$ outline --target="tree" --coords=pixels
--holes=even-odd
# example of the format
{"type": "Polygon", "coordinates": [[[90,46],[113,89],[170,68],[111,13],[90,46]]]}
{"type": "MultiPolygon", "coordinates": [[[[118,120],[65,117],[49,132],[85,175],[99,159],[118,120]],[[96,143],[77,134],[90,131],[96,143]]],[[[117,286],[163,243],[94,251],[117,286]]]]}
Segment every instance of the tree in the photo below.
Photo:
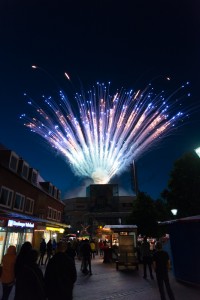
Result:
{"type": "Polygon", "coordinates": [[[161,195],[167,202],[169,209],[177,208],[178,212],[178,217],[185,217],[200,214],[200,159],[195,152],[189,152],[184,154],[181,158],[175,161],[173,168],[171,172],[170,177],[168,184],[168,188],[163,191],[161,195]]]}
{"type": "Polygon", "coordinates": [[[158,219],[157,218],[157,214],[154,201],[151,197],[146,194],[142,192],[139,192],[137,197],[134,201],[133,204],[133,208],[132,212],[127,221],[128,224],[133,224],[138,226],[138,233],[143,235],[154,236],[157,234],[158,225],[157,224],[158,219]]]}

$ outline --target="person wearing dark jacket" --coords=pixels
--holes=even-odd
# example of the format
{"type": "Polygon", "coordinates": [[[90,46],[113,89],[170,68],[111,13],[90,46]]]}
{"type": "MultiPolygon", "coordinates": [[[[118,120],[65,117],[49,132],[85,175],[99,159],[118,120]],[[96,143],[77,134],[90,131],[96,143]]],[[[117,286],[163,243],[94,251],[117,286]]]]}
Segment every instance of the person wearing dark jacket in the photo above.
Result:
{"type": "Polygon", "coordinates": [[[143,264],[143,278],[146,279],[147,277],[147,266],[148,266],[151,279],[154,279],[152,272],[152,258],[150,249],[150,245],[148,241],[147,242],[147,237],[144,237],[143,242],[140,247],[141,253],[143,264]]]}
{"type": "Polygon", "coordinates": [[[166,290],[170,300],[175,300],[175,298],[171,288],[169,280],[168,271],[170,267],[170,261],[168,253],[166,251],[162,250],[162,244],[159,242],[157,242],[156,245],[156,252],[154,253],[153,260],[153,264],[156,275],[158,285],[161,298],[161,300],[166,300],[164,289],[164,285],[165,283],[166,290]]]}
{"type": "Polygon", "coordinates": [[[77,278],[77,274],[76,270],[75,263],[72,258],[65,253],[66,249],[64,243],[60,242],[57,245],[57,251],[55,255],[50,259],[47,265],[45,273],[45,281],[47,296],[48,300],[53,300],[57,299],[62,300],[71,300],[73,297],[73,287],[75,282],[77,278]]]}
{"type": "Polygon", "coordinates": [[[76,251],[73,249],[70,241],[69,240],[67,244],[67,248],[65,252],[68,256],[69,256],[74,260],[76,255],[76,251]]]}
{"type": "Polygon", "coordinates": [[[47,254],[45,262],[45,264],[46,266],[49,260],[53,254],[53,247],[51,239],[50,239],[47,244],[47,246],[46,244],[47,248],[46,246],[47,254]]]}
{"type": "Polygon", "coordinates": [[[82,266],[81,268],[83,273],[88,274],[88,272],[87,265],[89,268],[89,274],[92,275],[91,264],[91,249],[90,244],[88,239],[86,239],[81,242],[80,251],[82,258],[82,266]]]}
{"type": "Polygon", "coordinates": [[[24,242],[22,245],[18,255],[17,256],[15,266],[15,276],[17,280],[18,274],[20,274],[27,260],[27,256],[29,252],[32,248],[32,244],[29,242],[28,241],[24,242]]]}
{"type": "Polygon", "coordinates": [[[38,265],[41,265],[39,264],[43,265],[43,262],[44,256],[46,252],[46,244],[45,239],[42,239],[41,243],[40,244],[40,255],[38,265]]]}
{"type": "Polygon", "coordinates": [[[27,255],[26,263],[24,265],[21,271],[18,275],[16,283],[15,296],[14,300],[46,300],[45,286],[44,281],[43,274],[41,270],[37,264],[38,253],[36,249],[31,249],[27,255]]]}

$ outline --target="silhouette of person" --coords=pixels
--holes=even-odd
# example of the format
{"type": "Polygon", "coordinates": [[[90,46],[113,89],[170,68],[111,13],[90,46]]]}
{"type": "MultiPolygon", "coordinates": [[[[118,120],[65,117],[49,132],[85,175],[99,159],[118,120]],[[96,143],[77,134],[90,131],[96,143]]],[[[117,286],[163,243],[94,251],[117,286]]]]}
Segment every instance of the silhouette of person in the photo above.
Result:
{"type": "Polygon", "coordinates": [[[73,249],[70,241],[68,241],[67,244],[67,248],[65,252],[68,256],[69,256],[74,260],[76,255],[76,251],[73,249]]]}
{"type": "Polygon", "coordinates": [[[150,249],[150,245],[148,241],[147,242],[147,237],[144,237],[143,242],[141,245],[141,255],[143,263],[143,278],[146,279],[147,277],[147,266],[148,266],[151,279],[154,279],[152,272],[152,257],[150,249]]]}
{"type": "Polygon", "coordinates": [[[15,273],[16,281],[18,276],[18,275],[21,271],[22,270],[24,265],[25,265],[27,258],[27,256],[29,252],[32,248],[32,244],[30,242],[26,241],[21,247],[21,248],[18,255],[17,256],[15,266],[15,273]]]}
{"type": "Polygon", "coordinates": [[[46,300],[45,286],[44,281],[43,274],[41,270],[37,264],[38,255],[38,251],[34,249],[32,249],[28,252],[26,262],[23,267],[22,270],[19,274],[16,282],[15,299],[16,300],[46,300]]]}
{"type": "Polygon", "coordinates": [[[53,254],[55,254],[57,246],[57,243],[55,239],[53,239],[52,246],[53,254]]]}
{"type": "Polygon", "coordinates": [[[55,255],[50,259],[45,272],[45,282],[48,300],[56,300],[54,299],[65,300],[63,299],[71,300],[73,296],[73,287],[75,282],[77,278],[77,274],[76,270],[75,263],[72,258],[68,256],[65,252],[66,251],[66,247],[62,241],[57,244],[57,251],[55,255]]]}
{"type": "Polygon", "coordinates": [[[11,246],[8,247],[7,252],[4,256],[2,260],[2,271],[1,280],[3,288],[3,295],[2,300],[6,300],[8,299],[13,286],[15,281],[15,274],[14,270],[16,259],[16,247],[11,245],[11,246]]]}
{"type": "Polygon", "coordinates": [[[162,244],[159,242],[157,242],[155,247],[156,251],[153,256],[153,264],[156,275],[158,285],[161,298],[161,300],[166,300],[164,289],[164,285],[165,283],[166,290],[170,300],[175,300],[174,295],[171,288],[169,280],[168,271],[170,267],[170,261],[168,253],[166,251],[162,250],[162,244]]]}
{"type": "Polygon", "coordinates": [[[43,262],[44,256],[46,252],[46,244],[45,239],[42,239],[41,243],[40,244],[40,255],[38,264],[41,265],[39,264],[43,265],[43,262]]]}
{"type": "Polygon", "coordinates": [[[81,242],[80,250],[82,258],[82,272],[86,274],[88,273],[87,266],[89,266],[89,274],[92,275],[91,266],[91,249],[90,244],[88,239],[85,239],[85,240],[81,242]]]}
{"type": "Polygon", "coordinates": [[[52,250],[53,252],[53,247],[51,239],[50,239],[47,244],[46,246],[47,256],[45,262],[45,264],[46,266],[53,253],[52,250]]]}

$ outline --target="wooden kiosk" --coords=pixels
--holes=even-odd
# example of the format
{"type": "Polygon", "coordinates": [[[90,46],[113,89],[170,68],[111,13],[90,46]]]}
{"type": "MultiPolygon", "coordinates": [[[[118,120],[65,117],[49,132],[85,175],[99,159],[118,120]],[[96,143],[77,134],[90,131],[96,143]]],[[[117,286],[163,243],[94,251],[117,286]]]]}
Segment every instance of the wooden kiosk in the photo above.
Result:
{"type": "Polygon", "coordinates": [[[105,224],[104,229],[110,231],[111,233],[111,247],[116,249],[117,255],[116,264],[116,268],[118,271],[120,266],[123,266],[127,268],[130,266],[134,266],[138,271],[138,265],[139,265],[138,261],[136,248],[137,246],[137,226],[135,225],[106,225],[105,224]]]}

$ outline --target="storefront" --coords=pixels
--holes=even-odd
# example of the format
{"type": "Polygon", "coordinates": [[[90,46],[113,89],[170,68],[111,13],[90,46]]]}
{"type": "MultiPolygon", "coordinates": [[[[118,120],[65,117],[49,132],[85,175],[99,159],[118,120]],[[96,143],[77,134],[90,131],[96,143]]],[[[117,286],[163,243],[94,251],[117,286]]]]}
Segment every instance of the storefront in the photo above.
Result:
{"type": "MultiPolygon", "coordinates": [[[[64,223],[62,227],[55,227],[51,226],[39,225],[35,228],[34,233],[34,242],[33,240],[34,248],[35,248],[39,250],[41,241],[43,239],[45,239],[46,244],[51,238],[52,242],[54,240],[57,242],[61,239],[65,230],[64,225],[64,223]]],[[[70,227],[66,225],[65,225],[65,227],[70,227]]]]}
{"type": "Polygon", "coordinates": [[[8,219],[0,218],[0,225],[1,223],[0,232],[0,261],[2,261],[2,258],[5,253],[10,245],[14,245],[16,248],[17,252],[18,252],[22,244],[26,241],[28,241],[32,243],[33,237],[33,233],[35,224],[32,222],[25,221],[20,220],[8,219]]]}

